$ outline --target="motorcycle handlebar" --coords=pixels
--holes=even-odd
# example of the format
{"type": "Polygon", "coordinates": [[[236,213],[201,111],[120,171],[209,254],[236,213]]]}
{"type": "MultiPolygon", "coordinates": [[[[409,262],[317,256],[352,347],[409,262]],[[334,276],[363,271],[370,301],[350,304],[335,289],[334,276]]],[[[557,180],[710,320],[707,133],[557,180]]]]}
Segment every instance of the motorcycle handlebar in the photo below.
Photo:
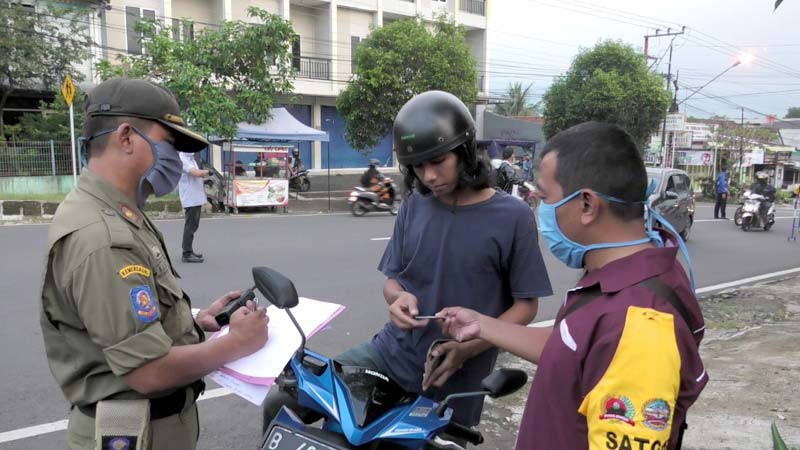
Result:
{"type": "Polygon", "coordinates": [[[451,421],[445,429],[444,432],[449,435],[457,438],[464,439],[468,442],[476,446],[482,444],[484,441],[483,435],[478,431],[466,426],[453,421],[451,421]]]}

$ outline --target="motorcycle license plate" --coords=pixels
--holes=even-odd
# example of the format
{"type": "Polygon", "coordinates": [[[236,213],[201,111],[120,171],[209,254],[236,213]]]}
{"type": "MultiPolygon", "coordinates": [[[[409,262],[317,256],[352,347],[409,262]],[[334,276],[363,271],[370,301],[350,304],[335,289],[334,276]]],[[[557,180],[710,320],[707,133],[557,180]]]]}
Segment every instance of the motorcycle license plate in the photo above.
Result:
{"type": "Polygon", "coordinates": [[[313,438],[296,431],[279,426],[274,426],[270,432],[265,442],[263,449],[266,450],[336,450],[336,449],[313,438]]]}

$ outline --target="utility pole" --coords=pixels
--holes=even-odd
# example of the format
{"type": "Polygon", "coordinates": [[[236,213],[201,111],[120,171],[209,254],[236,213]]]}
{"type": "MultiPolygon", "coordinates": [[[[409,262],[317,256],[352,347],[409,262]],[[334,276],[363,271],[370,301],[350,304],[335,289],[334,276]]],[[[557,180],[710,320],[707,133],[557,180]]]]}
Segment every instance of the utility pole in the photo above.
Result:
{"type": "MultiPolygon", "coordinates": [[[[647,62],[649,47],[649,38],[654,37],[673,37],[670,43],[668,66],[668,72],[666,78],[666,88],[669,89],[671,82],[671,66],[673,50],[674,37],[685,34],[685,26],[682,27],[680,32],[672,32],[670,28],[668,28],[666,33],[662,33],[657,29],[655,34],[651,35],[645,35],[645,44],[644,49],[645,59],[647,62]]],[[[665,116],[662,127],[661,147],[662,155],[662,167],[666,167],[667,155],[665,151],[666,133],[666,116],[665,116]]]]}
{"type": "Polygon", "coordinates": [[[741,110],[740,135],[740,141],[739,164],[739,184],[741,189],[743,179],[742,181],[743,175],[743,166],[742,168],[743,160],[743,149],[744,127],[744,109],[742,106],[741,110]]]}

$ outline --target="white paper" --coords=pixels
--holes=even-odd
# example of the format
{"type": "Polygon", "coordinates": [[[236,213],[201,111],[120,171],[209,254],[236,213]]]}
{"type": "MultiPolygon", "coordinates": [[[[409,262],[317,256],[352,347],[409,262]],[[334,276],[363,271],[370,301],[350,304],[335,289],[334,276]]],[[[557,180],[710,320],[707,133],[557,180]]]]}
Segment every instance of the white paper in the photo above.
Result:
{"type": "MultiPolygon", "coordinates": [[[[226,372],[231,375],[243,381],[256,384],[269,385],[280,375],[284,368],[301,344],[302,340],[300,335],[286,312],[274,306],[268,306],[267,311],[269,319],[269,337],[266,345],[254,353],[250,355],[225,365],[226,372]]],[[[330,321],[345,308],[341,305],[301,297],[298,305],[290,310],[305,333],[309,338],[325,327],[330,321]]],[[[228,327],[224,327],[214,338],[220,337],[228,333],[228,327]]]]}
{"type": "Polygon", "coordinates": [[[218,371],[214,371],[207,376],[221,386],[226,388],[235,394],[256,405],[259,406],[263,403],[271,387],[249,383],[241,380],[231,375],[218,371]]]}

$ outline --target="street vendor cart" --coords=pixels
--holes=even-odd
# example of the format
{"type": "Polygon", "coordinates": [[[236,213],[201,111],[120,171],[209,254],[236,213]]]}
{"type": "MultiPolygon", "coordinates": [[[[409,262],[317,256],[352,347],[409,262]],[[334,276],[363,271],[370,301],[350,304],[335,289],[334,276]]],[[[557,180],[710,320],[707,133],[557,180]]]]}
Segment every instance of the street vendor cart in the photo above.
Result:
{"type": "Polygon", "coordinates": [[[231,211],[238,214],[239,208],[250,207],[283,207],[285,212],[289,202],[290,155],[297,142],[316,141],[329,142],[328,133],[306,126],[293,117],[285,108],[272,108],[271,113],[272,117],[268,122],[261,124],[240,123],[237,128],[237,136],[233,139],[210,138],[212,142],[221,145],[221,156],[218,169],[223,181],[223,189],[214,201],[224,206],[226,212],[231,211]]]}

